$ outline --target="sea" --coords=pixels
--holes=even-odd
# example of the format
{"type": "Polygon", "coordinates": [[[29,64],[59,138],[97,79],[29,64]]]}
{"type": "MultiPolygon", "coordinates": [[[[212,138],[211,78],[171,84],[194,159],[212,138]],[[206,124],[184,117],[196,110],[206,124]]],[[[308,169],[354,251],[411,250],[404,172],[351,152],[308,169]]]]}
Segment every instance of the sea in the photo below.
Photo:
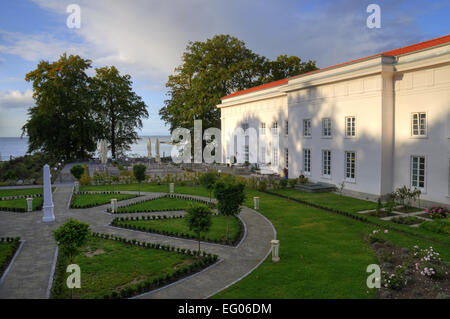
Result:
{"type": "MultiPolygon", "coordinates": [[[[156,141],[157,137],[162,143],[160,143],[160,157],[170,156],[172,145],[166,143],[171,141],[171,136],[141,136],[137,142],[131,146],[131,150],[125,154],[129,157],[147,157],[147,139],[150,138],[151,142],[152,150],[152,154],[154,157],[156,152],[155,149],[156,141]]],[[[5,161],[9,160],[12,155],[13,158],[22,156],[26,154],[28,149],[28,137],[19,138],[15,137],[0,137],[0,161],[5,161]]]]}

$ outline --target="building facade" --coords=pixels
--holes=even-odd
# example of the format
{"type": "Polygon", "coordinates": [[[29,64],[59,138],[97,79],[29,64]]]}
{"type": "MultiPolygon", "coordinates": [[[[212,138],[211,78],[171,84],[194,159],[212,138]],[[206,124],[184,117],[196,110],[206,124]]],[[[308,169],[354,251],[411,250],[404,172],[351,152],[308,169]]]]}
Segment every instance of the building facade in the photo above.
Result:
{"type": "Polygon", "coordinates": [[[247,161],[253,143],[247,136],[242,150],[237,149],[234,134],[237,128],[256,128],[259,137],[266,140],[266,147],[258,152],[258,162],[268,162],[279,174],[287,167],[291,179],[303,174],[311,180],[338,185],[344,183],[345,191],[359,197],[374,199],[404,185],[422,190],[421,199],[427,204],[450,204],[450,35],[439,38],[271,83],[229,95],[218,106],[221,111],[223,160],[227,162],[241,151],[247,161]]]}

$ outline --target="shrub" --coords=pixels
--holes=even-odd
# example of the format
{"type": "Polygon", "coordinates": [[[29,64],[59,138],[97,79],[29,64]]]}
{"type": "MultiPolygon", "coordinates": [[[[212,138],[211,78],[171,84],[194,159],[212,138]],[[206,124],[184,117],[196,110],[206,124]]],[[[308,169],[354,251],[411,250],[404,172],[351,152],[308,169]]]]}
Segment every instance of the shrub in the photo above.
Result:
{"type": "Polygon", "coordinates": [[[306,184],[308,182],[308,178],[307,177],[306,178],[303,174],[299,176],[298,180],[300,184],[306,184]]]}
{"type": "Polygon", "coordinates": [[[83,166],[78,164],[71,167],[70,172],[76,180],[80,180],[84,172],[84,170],[83,166]]]}
{"type": "Polygon", "coordinates": [[[287,187],[288,181],[287,179],[281,179],[279,182],[280,189],[281,188],[283,189],[287,187]]]}
{"type": "Polygon", "coordinates": [[[294,179],[288,179],[288,181],[289,187],[294,188],[297,182],[297,179],[293,178],[294,179]]]}
{"type": "Polygon", "coordinates": [[[433,207],[430,209],[426,209],[425,212],[428,216],[429,218],[434,219],[443,219],[447,218],[450,212],[448,208],[444,207],[433,207]]]}

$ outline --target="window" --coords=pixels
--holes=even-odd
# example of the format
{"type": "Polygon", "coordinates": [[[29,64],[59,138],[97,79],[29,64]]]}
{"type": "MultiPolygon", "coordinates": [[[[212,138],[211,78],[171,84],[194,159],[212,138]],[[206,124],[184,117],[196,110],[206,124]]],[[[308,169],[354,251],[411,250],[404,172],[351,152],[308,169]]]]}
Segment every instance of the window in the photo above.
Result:
{"type": "Polygon", "coordinates": [[[289,161],[288,156],[288,148],[285,148],[285,167],[288,168],[289,161]]]}
{"type": "Polygon", "coordinates": [[[273,148],[272,155],[272,165],[274,166],[278,166],[279,164],[278,154],[278,150],[277,148],[273,148]]]}
{"type": "Polygon", "coordinates": [[[425,157],[423,156],[412,156],[411,159],[411,187],[413,188],[424,189],[425,187],[425,157]]]}
{"type": "Polygon", "coordinates": [[[260,125],[260,133],[261,135],[265,135],[266,133],[266,123],[262,122],[260,125]]]}
{"type": "Polygon", "coordinates": [[[412,113],[411,126],[411,135],[414,136],[427,136],[427,132],[426,113],[412,113]]]}
{"type": "Polygon", "coordinates": [[[287,136],[289,131],[288,126],[288,122],[286,119],[285,124],[285,133],[287,136]]]}
{"type": "Polygon", "coordinates": [[[356,135],[356,118],[353,116],[349,117],[346,117],[345,120],[345,136],[348,137],[355,137],[356,135]]]}
{"type": "Polygon", "coordinates": [[[309,119],[304,119],[303,122],[303,136],[308,137],[312,136],[311,135],[311,120],[309,119]]]}
{"type": "Polygon", "coordinates": [[[303,169],[304,173],[309,174],[311,173],[311,150],[309,149],[304,149],[303,152],[303,169]]]}
{"type": "Polygon", "coordinates": [[[249,124],[247,123],[243,123],[242,126],[241,126],[244,131],[245,131],[249,128],[249,124]]]}
{"type": "Polygon", "coordinates": [[[356,159],[356,153],[352,151],[346,151],[345,154],[345,179],[348,181],[355,181],[355,177],[356,159]]]}
{"type": "Polygon", "coordinates": [[[323,150],[322,153],[322,175],[328,177],[332,176],[331,175],[331,151],[327,150],[323,150]]]}
{"type": "Polygon", "coordinates": [[[260,160],[262,164],[266,164],[266,146],[264,145],[265,146],[261,146],[261,160],[260,160]]]}
{"type": "Polygon", "coordinates": [[[249,162],[249,136],[245,136],[244,154],[244,160],[245,162],[249,162]]]}
{"type": "Polygon", "coordinates": [[[273,132],[273,134],[277,135],[278,133],[278,123],[279,122],[275,121],[272,126],[273,132]]]}
{"type": "Polygon", "coordinates": [[[325,118],[323,119],[322,120],[322,136],[325,137],[330,137],[332,135],[331,132],[331,119],[329,118],[325,118]]]}

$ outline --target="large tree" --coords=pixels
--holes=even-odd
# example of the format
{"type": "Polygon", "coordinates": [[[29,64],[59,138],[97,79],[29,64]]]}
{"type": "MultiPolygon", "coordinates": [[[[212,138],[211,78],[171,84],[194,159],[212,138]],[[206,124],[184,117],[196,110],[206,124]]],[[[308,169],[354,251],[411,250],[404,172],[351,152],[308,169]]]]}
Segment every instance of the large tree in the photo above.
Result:
{"type": "Polygon", "coordinates": [[[102,137],[109,142],[112,155],[114,159],[118,153],[122,153],[130,149],[130,145],[134,143],[138,138],[137,128],[142,128],[142,119],[148,117],[147,107],[140,96],[135,93],[132,88],[132,83],[130,75],[121,75],[115,66],[96,68],[96,74],[92,79],[91,87],[93,94],[97,111],[97,118],[102,128],[102,137]]]}
{"type": "Polygon", "coordinates": [[[91,93],[89,87],[89,78],[85,71],[91,66],[91,61],[84,59],[77,55],[69,55],[63,54],[57,62],[40,61],[36,70],[32,71],[26,75],[26,81],[32,82],[34,91],[33,96],[37,104],[28,110],[29,118],[27,122],[23,127],[23,135],[29,135],[29,152],[40,150],[57,157],[86,159],[96,148],[96,137],[99,132],[99,126],[93,118],[93,107],[91,101],[91,93]]]}
{"type": "Polygon", "coordinates": [[[178,127],[193,129],[193,119],[203,119],[203,128],[220,127],[220,112],[215,106],[220,103],[220,98],[233,92],[250,88],[254,86],[307,72],[316,69],[315,62],[311,61],[304,63],[297,57],[293,56],[289,57],[285,55],[278,57],[275,61],[271,61],[253,52],[245,46],[244,42],[228,35],[217,35],[203,42],[189,42],[182,57],[183,63],[175,69],[174,74],[169,76],[166,86],[168,90],[168,98],[159,113],[162,119],[169,124],[171,131],[178,127]]]}

